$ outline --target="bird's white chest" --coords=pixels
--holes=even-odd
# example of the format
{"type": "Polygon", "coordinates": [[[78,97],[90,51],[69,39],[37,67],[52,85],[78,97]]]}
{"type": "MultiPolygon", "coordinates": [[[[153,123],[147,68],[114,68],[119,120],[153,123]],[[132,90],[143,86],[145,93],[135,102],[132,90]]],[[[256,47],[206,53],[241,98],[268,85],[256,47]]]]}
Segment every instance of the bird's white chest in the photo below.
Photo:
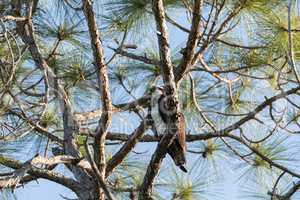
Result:
{"type": "Polygon", "coordinates": [[[167,127],[166,126],[166,125],[161,117],[158,109],[159,109],[157,102],[156,105],[155,103],[151,109],[151,115],[154,122],[155,127],[157,131],[158,136],[159,135],[163,135],[167,127]]]}

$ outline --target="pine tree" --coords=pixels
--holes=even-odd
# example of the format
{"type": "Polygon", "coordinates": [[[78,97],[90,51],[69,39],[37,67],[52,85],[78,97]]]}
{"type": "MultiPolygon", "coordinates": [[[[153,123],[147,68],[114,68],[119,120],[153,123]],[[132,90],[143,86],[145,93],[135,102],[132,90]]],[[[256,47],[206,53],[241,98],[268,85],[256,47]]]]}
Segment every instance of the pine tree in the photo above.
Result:
{"type": "Polygon", "coordinates": [[[280,200],[299,199],[300,178],[298,149],[299,145],[298,135],[300,127],[300,79],[299,75],[300,45],[299,1],[285,0],[107,0],[100,1],[83,0],[1,0],[0,5],[0,199],[18,199],[14,191],[40,179],[45,179],[65,187],[73,192],[78,200],[152,199],[171,199],[175,200],[212,199],[263,199],[280,200]],[[152,92],[157,85],[163,87],[168,98],[167,108],[177,114],[169,121],[165,134],[158,138],[149,111],[152,92]],[[187,160],[188,173],[181,172],[166,153],[176,136],[175,132],[179,129],[179,113],[183,113],[186,126],[187,160]]]}

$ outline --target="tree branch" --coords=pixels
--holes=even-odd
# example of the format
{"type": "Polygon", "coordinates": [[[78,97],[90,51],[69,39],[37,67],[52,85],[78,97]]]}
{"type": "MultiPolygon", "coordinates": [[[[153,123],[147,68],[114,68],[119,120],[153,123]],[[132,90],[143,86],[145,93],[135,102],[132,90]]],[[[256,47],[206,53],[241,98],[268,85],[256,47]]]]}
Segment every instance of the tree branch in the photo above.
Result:
{"type": "Polygon", "coordinates": [[[116,49],[111,47],[108,47],[111,49],[116,53],[129,58],[135,60],[140,61],[147,64],[154,65],[160,66],[160,62],[156,60],[145,57],[147,56],[142,56],[131,53],[126,51],[121,48],[116,49]]]}
{"type": "MultiPolygon", "coordinates": [[[[18,170],[20,170],[15,175],[19,176],[23,174],[24,175],[27,173],[35,177],[42,178],[55,182],[64,186],[70,189],[76,193],[78,192],[78,191],[82,186],[76,181],[70,178],[65,177],[61,174],[44,169],[41,169],[34,167],[32,161],[34,161],[34,158],[28,161],[23,164],[13,159],[5,157],[0,154],[0,164],[13,169],[18,170]]],[[[58,162],[51,162],[51,164],[56,163],[58,162]]],[[[10,183],[18,183],[14,181],[10,183]]],[[[5,182],[6,185],[9,182],[5,182]]],[[[12,186],[14,185],[9,185],[12,186]]]]}
{"type": "Polygon", "coordinates": [[[114,198],[110,191],[108,189],[106,185],[105,180],[103,177],[102,173],[99,170],[96,164],[93,159],[89,150],[88,144],[87,143],[87,139],[85,142],[85,149],[87,153],[87,155],[88,161],[89,161],[96,176],[98,182],[100,186],[103,190],[106,196],[109,200],[114,200],[114,198]]]}
{"type": "Polygon", "coordinates": [[[140,140],[145,132],[149,125],[149,119],[147,118],[140,123],[140,124],[131,135],[128,135],[128,139],[126,142],[116,154],[108,161],[106,171],[106,176],[109,176],[110,173],[112,173],[113,169],[119,165],[131,151],[140,140]]]}
{"type": "Polygon", "coordinates": [[[88,26],[90,36],[94,59],[95,64],[95,68],[97,72],[98,84],[101,92],[102,112],[98,127],[97,128],[94,147],[94,158],[96,163],[103,178],[105,177],[105,140],[108,128],[111,122],[111,118],[112,106],[110,93],[109,88],[109,81],[107,71],[107,67],[105,63],[104,58],[103,49],[100,36],[100,32],[98,30],[96,22],[96,18],[94,14],[93,9],[92,2],[89,0],[83,0],[83,9],[86,19],[88,26]]]}
{"type": "Polygon", "coordinates": [[[141,187],[139,195],[139,199],[146,199],[144,200],[152,199],[152,193],[154,180],[159,170],[161,164],[166,154],[168,148],[175,138],[178,131],[179,114],[179,104],[176,87],[171,58],[171,53],[168,39],[168,35],[166,23],[165,12],[163,4],[163,0],[152,0],[152,10],[154,14],[157,30],[157,34],[162,74],[165,87],[165,91],[168,98],[167,105],[167,109],[168,113],[172,113],[167,124],[167,129],[162,139],[159,143],[156,150],[153,154],[141,187]]]}
{"type": "MultiPolygon", "coordinates": [[[[76,158],[80,158],[80,153],[75,142],[76,136],[79,132],[79,127],[75,119],[74,119],[72,106],[67,94],[64,88],[60,83],[55,74],[44,59],[41,54],[38,46],[34,37],[34,29],[31,17],[25,21],[17,21],[16,23],[17,33],[21,38],[23,42],[27,45],[33,60],[36,66],[40,68],[44,73],[45,79],[49,79],[49,86],[54,92],[59,101],[61,108],[60,108],[63,115],[64,137],[64,150],[67,155],[70,155],[76,158]]],[[[89,186],[91,182],[86,172],[82,169],[76,166],[72,166],[71,170],[76,178],[81,181],[86,183],[86,186],[89,186]]],[[[17,16],[21,16],[22,5],[21,1],[14,2],[16,17],[17,16]]],[[[29,1],[27,7],[28,16],[32,16],[33,6],[38,3],[36,1],[32,5],[32,1],[29,1]]]]}
{"type": "Polygon", "coordinates": [[[186,72],[188,71],[191,66],[193,57],[200,38],[201,32],[200,33],[201,21],[201,17],[202,13],[201,12],[203,1],[204,0],[195,0],[194,3],[193,14],[192,23],[187,42],[186,47],[184,50],[183,57],[181,62],[179,65],[175,70],[175,74],[176,78],[175,79],[176,83],[177,83],[181,80],[185,73],[186,72]]]}
{"type": "MultiPolygon", "coordinates": [[[[34,30],[33,25],[31,19],[27,21],[20,21],[16,23],[17,27],[17,31],[20,36],[25,44],[28,45],[28,48],[35,63],[35,65],[45,72],[45,78],[48,78],[50,86],[55,92],[60,102],[62,113],[63,111],[64,127],[64,141],[66,148],[67,155],[68,154],[79,158],[79,152],[77,149],[74,141],[76,132],[74,129],[79,128],[73,118],[73,111],[68,97],[63,87],[59,83],[54,73],[43,58],[37,45],[34,36],[34,30]]],[[[20,2],[15,5],[16,6],[15,13],[17,16],[21,16],[21,6],[20,2]]]]}

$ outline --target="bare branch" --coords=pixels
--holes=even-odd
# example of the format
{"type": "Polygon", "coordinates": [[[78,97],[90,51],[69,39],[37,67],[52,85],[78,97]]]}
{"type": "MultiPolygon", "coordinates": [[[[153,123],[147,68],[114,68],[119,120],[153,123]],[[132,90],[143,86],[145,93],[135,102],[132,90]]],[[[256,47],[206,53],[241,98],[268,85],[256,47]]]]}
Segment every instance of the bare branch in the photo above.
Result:
{"type": "Polygon", "coordinates": [[[10,15],[7,15],[0,17],[0,20],[7,21],[24,21],[28,19],[25,17],[19,17],[10,15]]]}
{"type": "Polygon", "coordinates": [[[110,191],[108,189],[106,185],[105,180],[103,177],[102,173],[99,170],[96,163],[94,161],[89,150],[88,143],[87,145],[87,141],[86,139],[85,145],[85,149],[87,153],[87,156],[90,163],[94,172],[95,172],[97,180],[100,185],[100,186],[103,190],[106,196],[109,200],[114,200],[114,198],[110,191]]]}
{"type": "Polygon", "coordinates": [[[93,53],[96,72],[97,70],[98,83],[101,93],[102,108],[102,112],[96,134],[94,148],[94,155],[95,161],[98,167],[102,177],[104,180],[105,174],[105,140],[107,132],[108,127],[111,122],[111,118],[112,106],[110,93],[109,88],[109,83],[107,71],[107,67],[104,60],[103,48],[101,42],[100,33],[97,27],[96,20],[93,9],[92,2],[89,0],[83,0],[83,9],[86,19],[88,25],[91,42],[93,53]]]}
{"type": "Polygon", "coordinates": [[[140,61],[147,64],[155,65],[159,66],[160,64],[160,62],[156,60],[148,58],[147,56],[142,56],[131,53],[126,51],[121,48],[116,49],[111,47],[108,47],[111,49],[116,53],[129,58],[135,60],[140,61]]]}
{"type": "Polygon", "coordinates": [[[111,171],[122,162],[129,153],[132,150],[142,137],[144,132],[145,132],[149,124],[149,120],[148,118],[144,120],[143,120],[133,133],[130,135],[128,135],[129,137],[127,141],[115,155],[108,161],[106,171],[106,176],[110,176],[108,175],[113,172],[111,171]]]}
{"type": "Polygon", "coordinates": [[[32,162],[34,158],[28,161],[23,164],[13,159],[4,157],[5,156],[0,155],[0,164],[13,169],[17,170],[10,179],[1,180],[1,184],[2,188],[3,186],[8,187],[13,187],[21,181],[24,175],[27,173],[33,176],[40,178],[42,178],[56,182],[67,187],[75,192],[77,192],[80,187],[81,187],[79,183],[74,180],[70,178],[68,178],[58,173],[50,171],[45,169],[41,169],[34,167],[33,168],[32,162]],[[3,182],[4,185],[2,185],[3,182]]]}
{"type": "Polygon", "coordinates": [[[163,160],[166,155],[167,149],[166,147],[168,147],[174,138],[175,135],[171,134],[165,134],[159,143],[154,153],[151,158],[150,164],[149,164],[142,184],[140,188],[140,192],[139,197],[140,200],[153,200],[152,195],[153,190],[154,180],[158,173],[163,160]]]}
{"type": "Polygon", "coordinates": [[[181,62],[177,68],[176,67],[175,72],[176,77],[175,79],[176,83],[180,81],[184,74],[188,71],[192,64],[192,60],[194,56],[197,45],[200,38],[201,33],[200,31],[201,21],[201,17],[202,13],[201,12],[203,1],[204,0],[195,0],[194,2],[193,15],[192,21],[191,30],[189,34],[186,46],[183,53],[183,57],[181,62]]]}

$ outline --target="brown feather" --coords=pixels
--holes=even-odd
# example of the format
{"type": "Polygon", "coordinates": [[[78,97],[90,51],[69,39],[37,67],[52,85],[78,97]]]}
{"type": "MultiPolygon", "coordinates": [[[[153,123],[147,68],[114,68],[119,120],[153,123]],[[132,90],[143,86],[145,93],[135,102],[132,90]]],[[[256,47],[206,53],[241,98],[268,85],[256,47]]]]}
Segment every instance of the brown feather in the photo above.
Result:
{"type": "Polygon", "coordinates": [[[185,124],[184,117],[182,113],[180,113],[179,118],[179,128],[178,133],[176,137],[168,149],[167,152],[172,158],[174,162],[177,166],[179,166],[182,171],[187,172],[187,171],[185,168],[186,159],[185,156],[186,149],[185,130],[185,124]]]}
{"type": "Polygon", "coordinates": [[[186,151],[186,139],[185,126],[185,122],[184,115],[181,113],[179,113],[179,124],[178,137],[179,143],[181,147],[184,150],[182,151],[186,151]]]}

